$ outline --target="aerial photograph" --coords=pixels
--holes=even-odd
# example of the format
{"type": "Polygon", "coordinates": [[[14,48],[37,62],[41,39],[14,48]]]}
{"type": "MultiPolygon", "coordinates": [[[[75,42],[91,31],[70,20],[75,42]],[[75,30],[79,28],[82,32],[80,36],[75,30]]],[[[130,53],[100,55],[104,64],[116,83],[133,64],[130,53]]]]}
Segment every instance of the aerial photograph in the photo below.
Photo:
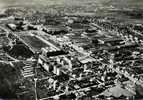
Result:
{"type": "Polygon", "coordinates": [[[143,0],[0,0],[0,100],[143,100],[143,0]]]}

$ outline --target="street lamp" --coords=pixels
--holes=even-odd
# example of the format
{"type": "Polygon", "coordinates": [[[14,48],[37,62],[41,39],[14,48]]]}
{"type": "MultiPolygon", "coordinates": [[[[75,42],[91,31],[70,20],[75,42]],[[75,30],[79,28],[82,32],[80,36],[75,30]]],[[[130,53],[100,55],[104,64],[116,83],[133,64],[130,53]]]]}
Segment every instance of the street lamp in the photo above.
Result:
{"type": "Polygon", "coordinates": [[[37,95],[37,82],[38,78],[34,78],[34,82],[35,92],[34,90],[35,94],[35,100],[38,100],[37,95]]]}

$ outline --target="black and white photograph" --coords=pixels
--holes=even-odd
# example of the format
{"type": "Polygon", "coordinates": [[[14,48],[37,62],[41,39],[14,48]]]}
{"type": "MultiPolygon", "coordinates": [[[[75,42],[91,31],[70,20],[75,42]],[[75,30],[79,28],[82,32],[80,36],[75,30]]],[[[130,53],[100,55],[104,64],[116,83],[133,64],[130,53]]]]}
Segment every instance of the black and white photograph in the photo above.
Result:
{"type": "Polygon", "coordinates": [[[0,100],[143,100],[143,0],[0,0],[0,100]]]}

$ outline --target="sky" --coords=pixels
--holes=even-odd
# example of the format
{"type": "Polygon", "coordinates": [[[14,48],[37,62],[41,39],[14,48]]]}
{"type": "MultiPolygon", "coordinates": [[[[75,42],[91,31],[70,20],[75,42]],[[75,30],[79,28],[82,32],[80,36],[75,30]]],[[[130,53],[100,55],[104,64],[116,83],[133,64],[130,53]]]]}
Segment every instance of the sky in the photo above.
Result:
{"type": "Polygon", "coordinates": [[[143,0],[0,0],[0,8],[11,6],[18,5],[25,5],[32,6],[30,5],[34,6],[32,5],[37,6],[41,6],[45,5],[43,6],[50,5],[80,5],[88,3],[101,4],[103,3],[109,5],[113,5],[118,7],[122,6],[120,7],[127,6],[127,7],[134,6],[139,6],[143,7],[143,0]]]}
{"type": "Polygon", "coordinates": [[[0,0],[0,8],[11,6],[18,5],[30,5],[28,6],[32,5],[37,6],[46,5],[44,6],[49,5],[55,5],[53,4],[60,5],[58,4],[63,5],[73,5],[71,4],[75,5],[78,4],[82,4],[90,2],[94,2],[98,3],[106,0],[0,0]]]}
{"type": "Polygon", "coordinates": [[[143,0],[111,0],[107,3],[110,5],[112,5],[116,7],[130,7],[128,8],[132,7],[139,8],[143,8],[143,0]]]}

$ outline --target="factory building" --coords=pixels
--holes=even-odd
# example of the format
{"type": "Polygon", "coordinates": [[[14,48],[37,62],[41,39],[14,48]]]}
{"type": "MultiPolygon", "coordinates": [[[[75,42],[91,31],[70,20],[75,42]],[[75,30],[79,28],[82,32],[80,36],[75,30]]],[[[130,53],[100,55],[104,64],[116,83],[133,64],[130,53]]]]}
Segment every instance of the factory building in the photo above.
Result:
{"type": "Polygon", "coordinates": [[[68,69],[66,70],[72,69],[72,65],[70,60],[66,57],[63,55],[67,54],[62,50],[57,50],[51,47],[45,47],[47,48],[42,48],[41,51],[42,51],[40,55],[39,56],[38,60],[38,64],[42,67],[48,72],[52,72],[57,75],[61,75],[63,73],[63,69],[68,69]]]}

